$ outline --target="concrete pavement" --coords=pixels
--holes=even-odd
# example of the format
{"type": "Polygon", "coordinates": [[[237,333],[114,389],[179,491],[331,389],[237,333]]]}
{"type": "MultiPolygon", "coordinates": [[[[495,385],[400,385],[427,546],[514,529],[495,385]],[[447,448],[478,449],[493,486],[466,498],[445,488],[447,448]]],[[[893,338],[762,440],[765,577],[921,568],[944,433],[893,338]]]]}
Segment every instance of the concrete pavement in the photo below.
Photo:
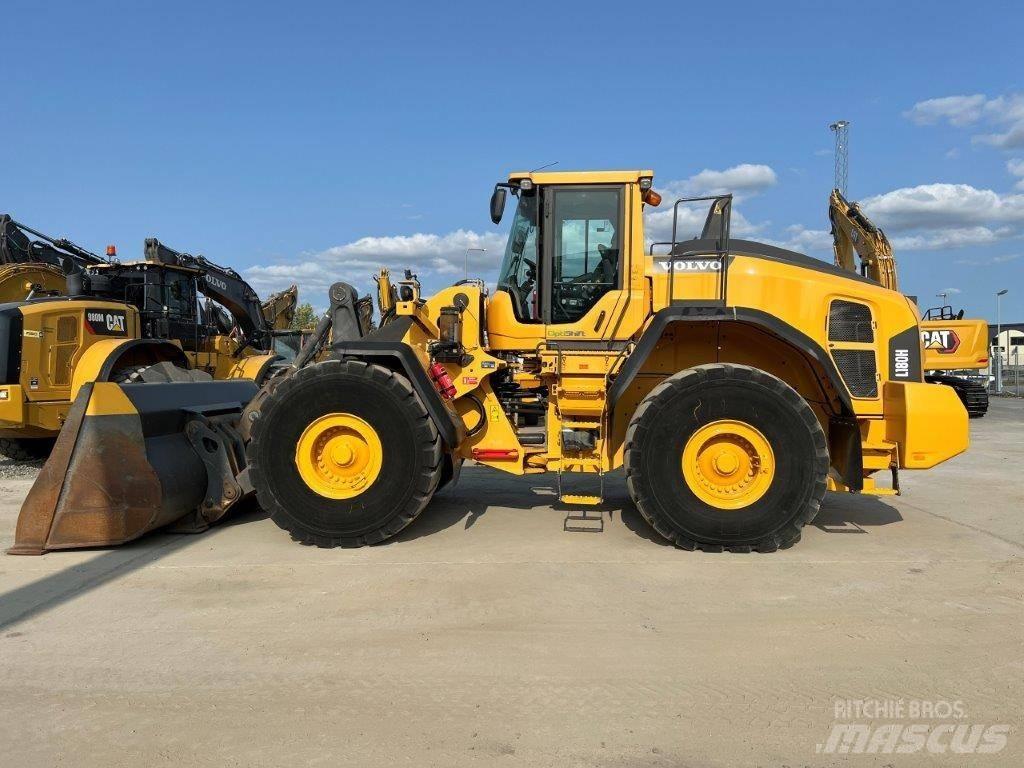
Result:
{"type": "MultiPolygon", "coordinates": [[[[419,520],[391,544],[358,550],[320,550],[298,546],[256,510],[199,537],[156,535],[120,549],[0,558],[0,737],[4,764],[15,766],[183,766],[416,765],[632,766],[1019,765],[1024,755],[1024,725],[1020,711],[1024,678],[1024,401],[996,400],[987,418],[973,423],[973,451],[932,472],[903,475],[904,497],[886,500],[830,495],[823,513],[793,549],[768,555],[691,554],[662,544],[631,506],[620,476],[607,481],[606,532],[565,534],[548,478],[511,478],[477,467],[467,468],[458,488],[440,494],[419,520]],[[1009,725],[1007,745],[996,754],[829,754],[828,741],[846,700],[960,702],[963,718],[860,718],[857,723],[1009,725]]],[[[18,508],[31,480],[0,479],[0,544],[10,545],[18,508]]]]}

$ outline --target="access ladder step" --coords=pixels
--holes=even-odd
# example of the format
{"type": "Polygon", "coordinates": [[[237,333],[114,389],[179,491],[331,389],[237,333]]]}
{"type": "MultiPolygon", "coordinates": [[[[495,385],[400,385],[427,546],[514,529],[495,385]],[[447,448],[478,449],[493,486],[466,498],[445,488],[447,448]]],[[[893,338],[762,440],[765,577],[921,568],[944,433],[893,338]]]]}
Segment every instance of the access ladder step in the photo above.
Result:
{"type": "Polygon", "coordinates": [[[569,504],[593,506],[598,505],[603,501],[602,497],[597,495],[569,494],[564,494],[560,497],[560,501],[569,504]]]}
{"type": "MultiPolygon", "coordinates": [[[[573,510],[568,512],[563,522],[563,530],[567,532],[604,532],[604,521],[603,514],[600,510],[584,509],[582,510],[573,510]]],[[[600,497],[567,495],[562,497],[562,501],[569,503],[596,504],[600,501],[600,497]],[[574,498],[589,500],[584,502],[567,501],[574,498]],[[594,499],[598,501],[588,501],[594,499]]]]}

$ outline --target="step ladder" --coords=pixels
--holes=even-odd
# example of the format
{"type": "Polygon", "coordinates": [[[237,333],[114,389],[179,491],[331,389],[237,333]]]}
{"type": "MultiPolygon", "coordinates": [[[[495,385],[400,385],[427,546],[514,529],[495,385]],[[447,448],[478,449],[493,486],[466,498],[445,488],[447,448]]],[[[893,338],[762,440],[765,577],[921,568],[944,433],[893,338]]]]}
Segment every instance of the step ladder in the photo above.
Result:
{"type": "MultiPolygon", "coordinates": [[[[602,510],[593,508],[601,506],[603,499],[603,472],[600,458],[590,457],[571,458],[563,456],[557,476],[558,499],[561,503],[582,509],[569,509],[563,522],[563,530],[569,532],[604,532],[604,519],[602,510]],[[592,477],[596,474],[598,483],[597,494],[567,493],[563,487],[562,476],[567,467],[577,467],[581,470],[596,468],[597,472],[578,472],[579,477],[592,477]]],[[[569,469],[574,474],[578,474],[569,469]]]]}

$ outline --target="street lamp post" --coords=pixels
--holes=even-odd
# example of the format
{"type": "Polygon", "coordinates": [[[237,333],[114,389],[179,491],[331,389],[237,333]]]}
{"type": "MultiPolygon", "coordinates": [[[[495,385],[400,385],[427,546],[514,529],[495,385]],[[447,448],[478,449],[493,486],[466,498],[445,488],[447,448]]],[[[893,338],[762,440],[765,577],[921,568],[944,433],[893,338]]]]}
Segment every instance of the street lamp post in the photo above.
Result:
{"type": "Polygon", "coordinates": [[[1001,338],[1001,324],[1000,301],[1001,297],[1007,293],[1009,289],[1002,289],[995,294],[996,299],[997,319],[997,332],[995,349],[997,358],[996,371],[996,394],[1002,394],[1002,372],[1003,368],[1001,338]]]}
{"type": "Polygon", "coordinates": [[[468,281],[469,277],[469,256],[470,252],[486,252],[487,248],[467,248],[465,255],[465,277],[468,281]]]}

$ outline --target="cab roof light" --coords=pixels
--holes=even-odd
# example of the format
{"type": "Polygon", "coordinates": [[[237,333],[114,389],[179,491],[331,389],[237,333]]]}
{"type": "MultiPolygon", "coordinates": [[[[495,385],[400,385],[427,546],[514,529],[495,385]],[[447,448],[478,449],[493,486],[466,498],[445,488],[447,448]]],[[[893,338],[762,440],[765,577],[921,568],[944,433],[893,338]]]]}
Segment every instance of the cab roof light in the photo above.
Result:
{"type": "Polygon", "coordinates": [[[529,191],[533,189],[533,180],[524,178],[519,181],[519,186],[521,190],[525,191],[529,191]]]}
{"type": "Polygon", "coordinates": [[[640,177],[639,182],[640,189],[644,191],[651,189],[652,185],[652,177],[640,177]]]}

